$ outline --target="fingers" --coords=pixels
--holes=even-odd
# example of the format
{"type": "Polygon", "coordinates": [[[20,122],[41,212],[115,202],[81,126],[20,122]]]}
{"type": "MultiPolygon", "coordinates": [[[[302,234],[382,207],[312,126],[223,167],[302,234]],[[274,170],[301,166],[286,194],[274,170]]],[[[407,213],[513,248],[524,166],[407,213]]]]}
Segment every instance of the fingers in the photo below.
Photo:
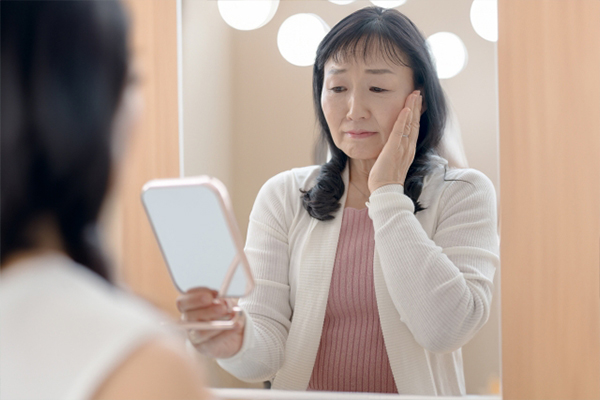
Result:
{"type": "MultiPolygon", "coordinates": [[[[205,322],[219,320],[229,320],[234,318],[236,314],[234,311],[229,311],[225,305],[216,303],[214,307],[207,308],[189,312],[184,315],[184,321],[191,322],[205,322]]],[[[188,335],[192,343],[196,346],[207,341],[224,331],[212,329],[201,330],[199,329],[193,329],[188,331],[188,335]]],[[[235,322],[232,329],[229,329],[225,332],[231,332],[244,326],[244,315],[241,314],[240,318],[235,322]]]]}
{"type": "Polygon", "coordinates": [[[416,91],[413,95],[412,108],[412,116],[410,124],[407,128],[409,130],[408,137],[409,142],[411,146],[408,147],[415,147],[419,135],[420,123],[421,112],[422,102],[422,96],[420,95],[420,91],[416,91]]]}
{"type": "Polygon", "coordinates": [[[406,107],[402,109],[396,121],[391,134],[390,137],[396,137],[402,139],[406,135],[407,135],[406,131],[406,127],[410,124],[410,120],[412,113],[410,108],[406,107]]]}
{"type": "Polygon", "coordinates": [[[188,336],[191,342],[198,351],[210,357],[220,358],[229,357],[236,353],[240,349],[243,339],[243,332],[245,324],[245,319],[243,314],[240,319],[234,324],[233,328],[225,331],[213,330],[204,330],[206,331],[193,330],[188,332],[188,336]]]}
{"type": "Polygon", "coordinates": [[[411,111],[410,117],[405,127],[405,136],[412,136],[413,133],[418,132],[420,117],[421,104],[420,100],[421,96],[419,90],[416,90],[407,98],[406,105],[411,111]]]}
{"type": "Polygon", "coordinates": [[[407,97],[405,102],[405,106],[401,111],[392,130],[392,136],[395,136],[401,139],[405,139],[412,138],[415,133],[418,135],[420,118],[421,114],[422,97],[419,90],[416,90],[407,97]]]}
{"type": "MultiPolygon", "coordinates": [[[[218,298],[218,291],[207,288],[192,288],[177,298],[177,307],[182,314],[181,319],[186,322],[206,322],[232,319],[237,315],[237,311],[232,310],[234,303],[230,299],[218,298]]],[[[242,334],[245,323],[243,313],[239,318],[235,318],[233,329],[224,330],[210,329],[188,329],[188,338],[197,350],[212,357],[229,357],[239,350],[242,340],[242,334]]]]}
{"type": "Polygon", "coordinates": [[[412,142],[412,138],[418,135],[420,115],[420,104],[419,100],[420,96],[419,91],[415,91],[409,95],[406,100],[404,109],[401,111],[395,124],[391,136],[397,137],[395,146],[398,150],[402,147],[405,147],[412,142]]]}
{"type": "Polygon", "coordinates": [[[406,98],[404,107],[399,114],[389,137],[370,172],[368,184],[371,193],[384,185],[397,183],[403,185],[409,168],[413,162],[416,151],[416,145],[419,133],[422,101],[420,91],[415,91],[406,98]]]}
{"type": "Polygon", "coordinates": [[[205,288],[196,288],[188,291],[177,299],[177,306],[182,314],[181,317],[182,321],[191,322],[200,322],[224,319],[231,314],[231,305],[228,299],[216,298],[217,292],[213,290],[205,288]]]}
{"type": "Polygon", "coordinates": [[[225,332],[217,330],[202,330],[204,331],[196,330],[190,330],[188,333],[189,340],[198,350],[204,352],[206,348],[206,344],[213,338],[225,332]]]}
{"type": "Polygon", "coordinates": [[[183,313],[189,310],[206,307],[212,305],[217,296],[218,292],[214,290],[206,288],[194,288],[189,290],[185,293],[178,297],[176,304],[179,311],[183,313]]]}
{"type": "Polygon", "coordinates": [[[406,109],[410,109],[410,115],[407,119],[404,127],[404,131],[402,135],[402,141],[399,145],[399,147],[404,145],[406,148],[411,149],[413,154],[415,149],[419,133],[422,101],[422,96],[420,95],[420,91],[417,90],[410,94],[406,101],[406,109]]]}
{"type": "Polygon", "coordinates": [[[241,347],[243,340],[243,326],[236,326],[234,329],[226,331],[218,331],[210,337],[206,337],[203,342],[194,345],[199,352],[213,358],[227,358],[237,353],[241,347]]]}
{"type": "Polygon", "coordinates": [[[409,107],[405,109],[407,109],[408,115],[405,124],[402,136],[403,139],[409,137],[411,133],[411,128],[414,117],[414,113],[413,111],[414,105],[414,101],[411,101],[409,107]]]}
{"type": "Polygon", "coordinates": [[[206,307],[189,310],[182,314],[182,320],[188,322],[197,322],[210,321],[222,319],[226,317],[230,314],[230,310],[228,309],[227,305],[219,302],[206,307]]]}

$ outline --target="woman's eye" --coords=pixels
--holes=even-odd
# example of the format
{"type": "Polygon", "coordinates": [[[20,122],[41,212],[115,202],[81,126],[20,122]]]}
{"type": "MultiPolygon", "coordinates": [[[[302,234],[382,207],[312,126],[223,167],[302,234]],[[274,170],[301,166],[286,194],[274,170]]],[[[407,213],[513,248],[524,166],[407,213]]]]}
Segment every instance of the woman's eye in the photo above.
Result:
{"type": "Polygon", "coordinates": [[[330,89],[330,90],[335,93],[340,93],[344,91],[346,89],[343,87],[337,86],[330,89]]]}
{"type": "Polygon", "coordinates": [[[373,92],[378,93],[386,92],[388,90],[377,87],[372,87],[369,89],[373,92]]]}

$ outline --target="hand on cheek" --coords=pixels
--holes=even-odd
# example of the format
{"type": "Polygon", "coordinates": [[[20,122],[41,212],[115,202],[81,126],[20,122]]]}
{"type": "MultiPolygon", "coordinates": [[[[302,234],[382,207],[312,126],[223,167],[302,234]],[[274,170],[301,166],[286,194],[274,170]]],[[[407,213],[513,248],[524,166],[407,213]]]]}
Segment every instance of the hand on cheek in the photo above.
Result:
{"type": "Polygon", "coordinates": [[[401,111],[395,123],[388,139],[370,172],[368,184],[371,194],[380,187],[390,184],[399,184],[403,185],[409,168],[414,159],[419,130],[422,102],[422,97],[417,89],[406,98],[405,106],[401,111]]]}

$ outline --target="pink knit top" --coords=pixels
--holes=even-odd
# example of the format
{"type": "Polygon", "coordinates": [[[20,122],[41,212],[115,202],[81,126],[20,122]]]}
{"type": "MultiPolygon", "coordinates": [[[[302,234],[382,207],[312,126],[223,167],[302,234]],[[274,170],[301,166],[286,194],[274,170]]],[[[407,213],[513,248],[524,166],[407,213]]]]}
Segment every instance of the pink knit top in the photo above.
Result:
{"type": "Polygon", "coordinates": [[[373,262],[375,243],[373,225],[366,208],[361,210],[346,208],[344,212],[320,344],[308,389],[313,390],[361,392],[398,393],[391,370],[380,323],[373,281],[373,262]]]}

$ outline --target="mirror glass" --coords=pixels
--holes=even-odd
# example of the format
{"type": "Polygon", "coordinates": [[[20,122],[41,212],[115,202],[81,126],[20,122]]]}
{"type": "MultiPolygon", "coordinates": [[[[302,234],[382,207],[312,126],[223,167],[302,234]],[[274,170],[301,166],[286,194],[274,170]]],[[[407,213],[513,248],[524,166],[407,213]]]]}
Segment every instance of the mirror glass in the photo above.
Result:
{"type": "MultiPolygon", "coordinates": [[[[312,66],[295,66],[283,57],[277,40],[280,28],[288,18],[297,14],[314,14],[330,28],[355,10],[372,5],[369,1],[317,1],[281,1],[273,14],[270,8],[268,22],[254,30],[238,30],[228,25],[220,15],[217,1],[182,0],[182,83],[183,89],[182,160],[183,176],[212,175],[223,181],[229,190],[241,233],[245,235],[250,211],[260,187],[271,177],[282,171],[323,162],[326,155],[318,145],[318,133],[312,103],[312,66]]],[[[427,38],[434,36],[431,42],[432,51],[444,53],[444,49],[455,48],[451,55],[464,54],[437,67],[452,111],[444,145],[444,155],[454,166],[475,168],[488,176],[494,184],[499,196],[498,155],[498,103],[496,43],[487,39],[494,39],[493,23],[473,23],[471,17],[479,7],[496,9],[494,0],[407,0],[395,7],[410,18],[427,38]],[[452,35],[433,35],[446,32],[452,35]]],[[[499,394],[500,358],[499,317],[499,293],[500,271],[496,271],[494,297],[489,321],[463,349],[463,357],[467,394],[499,394]]],[[[210,370],[211,385],[219,387],[251,387],[218,371],[216,364],[210,370]]]]}
{"type": "Polygon", "coordinates": [[[220,289],[229,277],[229,271],[235,270],[227,288],[223,295],[227,297],[241,297],[246,293],[247,281],[244,270],[239,261],[238,251],[225,215],[225,211],[215,190],[208,186],[183,180],[157,180],[146,185],[142,195],[143,203],[174,283],[181,293],[193,288],[203,286],[220,289]]]}

